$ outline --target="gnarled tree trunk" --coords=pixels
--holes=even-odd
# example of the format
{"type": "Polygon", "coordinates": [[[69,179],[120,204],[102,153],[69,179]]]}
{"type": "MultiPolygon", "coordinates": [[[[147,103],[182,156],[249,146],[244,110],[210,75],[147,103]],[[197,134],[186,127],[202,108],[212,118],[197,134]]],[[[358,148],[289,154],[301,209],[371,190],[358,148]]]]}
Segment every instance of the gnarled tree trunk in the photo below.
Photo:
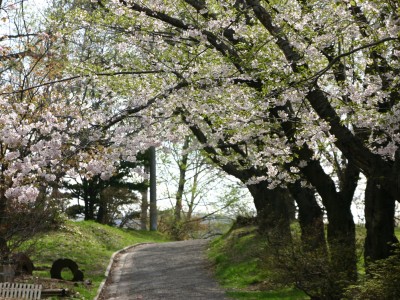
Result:
{"type": "Polygon", "coordinates": [[[260,183],[249,185],[248,188],[253,198],[257,212],[257,216],[260,232],[266,235],[271,243],[278,246],[283,245],[291,241],[290,222],[291,220],[290,215],[291,207],[293,203],[293,199],[287,190],[282,188],[268,189],[268,182],[260,182],[260,183]]]}
{"type": "Polygon", "coordinates": [[[394,233],[394,227],[395,199],[373,178],[368,178],[365,193],[365,214],[367,235],[365,241],[365,250],[364,254],[366,263],[369,260],[374,260],[386,258],[390,255],[394,243],[399,243],[394,233]]]}
{"type": "Polygon", "coordinates": [[[315,195],[315,191],[301,186],[299,181],[289,185],[289,189],[298,206],[298,218],[301,229],[301,237],[303,245],[305,249],[313,250],[317,249],[322,250],[323,253],[327,253],[322,209],[318,204],[315,195]]]}
{"type": "Polygon", "coordinates": [[[342,172],[340,187],[340,191],[337,191],[335,183],[329,175],[325,173],[319,162],[314,160],[309,160],[312,155],[312,151],[305,146],[299,153],[301,157],[308,162],[307,166],[301,169],[303,173],[316,189],[321,197],[327,212],[328,223],[327,228],[327,236],[331,258],[331,267],[332,271],[336,276],[338,281],[335,283],[337,295],[333,295],[335,299],[340,299],[343,289],[348,283],[355,282],[357,278],[357,265],[356,246],[355,225],[351,209],[351,205],[359,176],[359,170],[352,162],[348,162],[346,167],[342,172]]]}

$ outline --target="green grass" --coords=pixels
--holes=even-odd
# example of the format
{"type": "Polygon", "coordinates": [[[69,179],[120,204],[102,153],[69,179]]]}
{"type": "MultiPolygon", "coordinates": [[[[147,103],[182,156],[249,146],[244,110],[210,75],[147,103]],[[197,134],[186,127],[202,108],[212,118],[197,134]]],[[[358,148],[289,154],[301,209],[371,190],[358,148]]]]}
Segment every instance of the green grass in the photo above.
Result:
{"type": "MultiPolygon", "coordinates": [[[[99,224],[94,222],[85,221],[77,222],[67,221],[60,229],[40,236],[33,241],[33,252],[29,255],[35,266],[43,271],[34,271],[34,277],[50,277],[50,268],[54,260],[61,258],[68,258],[74,260],[78,265],[80,270],[83,271],[85,278],[92,282],[90,286],[80,284],[71,288],[76,292],[80,294],[73,296],[77,299],[93,299],[97,292],[99,285],[105,278],[104,274],[110,260],[111,255],[116,251],[133,244],[151,242],[162,242],[168,239],[161,234],[156,232],[124,230],[117,228],[99,224]]],[[[64,279],[71,279],[72,275],[69,269],[64,269],[62,275],[64,279]]]]}
{"type": "MultiPolygon", "coordinates": [[[[151,242],[160,242],[167,241],[166,237],[157,232],[137,231],[124,230],[87,221],[77,222],[67,221],[60,229],[40,236],[34,241],[34,251],[29,255],[37,268],[45,270],[39,271],[34,271],[34,277],[45,278],[50,278],[49,270],[54,260],[61,258],[68,258],[73,259],[84,273],[85,278],[93,282],[89,287],[81,284],[66,286],[75,292],[73,299],[94,299],[101,282],[105,279],[104,274],[112,254],[116,251],[133,244],[151,242]]],[[[302,292],[290,287],[283,287],[277,288],[270,280],[273,275],[265,267],[260,258],[265,250],[265,243],[258,235],[255,227],[246,227],[233,230],[227,234],[213,241],[210,246],[209,255],[210,259],[215,262],[216,277],[228,291],[228,295],[235,299],[308,299],[302,292]]],[[[68,270],[63,270],[62,276],[66,279],[71,279],[73,274],[68,270]]],[[[357,235],[363,237],[365,233],[363,228],[357,226],[357,235]]],[[[400,229],[396,229],[396,235],[400,236],[400,229]]],[[[361,270],[362,259],[361,255],[360,266],[361,270]]],[[[66,283],[60,283],[61,287],[66,283]]]]}
{"type": "MultiPolygon", "coordinates": [[[[303,292],[291,287],[278,287],[274,281],[274,274],[268,271],[262,259],[265,255],[266,248],[266,244],[257,233],[256,227],[244,227],[232,230],[223,236],[216,239],[211,243],[208,255],[215,265],[215,270],[216,276],[222,286],[228,290],[228,295],[234,299],[250,300],[251,299],[309,299],[303,292]]],[[[364,262],[362,250],[366,233],[363,225],[356,226],[357,245],[359,250],[358,257],[358,271],[361,278],[365,273],[364,262]]],[[[298,225],[295,223],[292,227],[293,232],[300,233],[298,225]]],[[[395,228],[395,235],[400,239],[400,228],[395,228]]]]}
{"type": "Polygon", "coordinates": [[[398,239],[400,239],[400,227],[395,227],[395,234],[398,239]]]}
{"type": "Polygon", "coordinates": [[[272,280],[273,274],[266,269],[261,258],[265,249],[265,242],[257,233],[256,227],[245,227],[230,231],[229,233],[215,240],[211,243],[208,255],[211,260],[215,263],[215,270],[216,276],[221,285],[228,290],[228,295],[235,299],[309,299],[303,292],[291,287],[278,287],[272,280]]]}
{"type": "Polygon", "coordinates": [[[228,292],[227,295],[235,299],[244,300],[248,300],[269,299],[289,300],[298,299],[309,299],[301,292],[295,290],[291,288],[287,288],[285,289],[284,288],[274,291],[240,291],[228,292]]]}

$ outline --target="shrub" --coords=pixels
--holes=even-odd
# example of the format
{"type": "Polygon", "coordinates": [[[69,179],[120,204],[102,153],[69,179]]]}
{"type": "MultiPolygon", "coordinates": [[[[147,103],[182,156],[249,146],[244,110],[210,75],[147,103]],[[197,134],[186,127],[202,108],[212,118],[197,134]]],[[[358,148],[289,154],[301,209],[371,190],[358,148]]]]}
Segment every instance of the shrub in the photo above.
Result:
{"type": "Polygon", "coordinates": [[[193,218],[189,220],[183,219],[180,221],[176,221],[172,210],[165,210],[167,211],[160,212],[159,215],[158,230],[163,233],[167,234],[170,237],[175,240],[184,240],[198,237],[196,233],[206,230],[206,226],[201,223],[201,219],[197,218],[193,218]]]}
{"type": "Polygon", "coordinates": [[[368,263],[368,267],[367,274],[357,282],[358,283],[347,288],[345,295],[346,299],[364,300],[373,299],[400,299],[400,247],[396,246],[392,256],[387,258],[368,263]]]}
{"type": "Polygon", "coordinates": [[[347,276],[338,272],[333,261],[329,258],[329,251],[326,247],[314,248],[310,248],[302,241],[299,233],[292,235],[292,240],[286,243],[281,243],[285,246],[274,246],[269,242],[265,259],[266,267],[274,271],[274,280],[280,284],[289,285],[293,285],[300,290],[304,291],[312,299],[340,299],[344,290],[351,282],[344,280],[347,276]]]}
{"type": "MultiPolygon", "coordinates": [[[[0,227],[0,234],[2,246],[0,250],[0,256],[3,258],[8,256],[23,243],[36,235],[59,227],[65,221],[60,214],[57,205],[52,201],[39,200],[34,203],[21,203],[15,202],[8,205],[5,218],[3,217],[4,221],[0,227]]],[[[28,249],[25,250],[29,252],[28,249]]]]}

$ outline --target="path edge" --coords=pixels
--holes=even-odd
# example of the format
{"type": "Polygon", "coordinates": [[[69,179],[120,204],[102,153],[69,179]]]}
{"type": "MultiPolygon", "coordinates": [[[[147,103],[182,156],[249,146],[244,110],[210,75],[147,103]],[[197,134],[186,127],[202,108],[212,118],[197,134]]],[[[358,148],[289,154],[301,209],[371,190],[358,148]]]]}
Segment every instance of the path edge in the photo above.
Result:
{"type": "Polygon", "coordinates": [[[97,290],[97,293],[94,299],[92,300],[98,300],[101,294],[109,275],[113,264],[114,264],[115,258],[117,255],[129,250],[130,250],[139,246],[144,245],[153,244],[151,243],[136,243],[138,244],[131,245],[117,251],[113,253],[111,257],[108,265],[104,274],[105,274],[105,279],[102,281],[97,290]]]}

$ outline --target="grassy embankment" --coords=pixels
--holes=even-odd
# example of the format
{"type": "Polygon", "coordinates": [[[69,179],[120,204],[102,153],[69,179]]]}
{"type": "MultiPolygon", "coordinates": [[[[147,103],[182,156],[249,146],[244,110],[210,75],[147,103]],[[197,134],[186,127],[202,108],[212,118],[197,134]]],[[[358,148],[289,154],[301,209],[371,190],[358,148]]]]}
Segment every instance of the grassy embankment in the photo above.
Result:
{"type": "Polygon", "coordinates": [[[309,299],[304,293],[294,288],[286,287],[277,287],[270,279],[274,276],[263,264],[262,256],[265,251],[265,242],[257,233],[257,228],[253,226],[249,226],[232,230],[223,236],[214,240],[210,245],[209,254],[210,259],[215,263],[215,268],[216,276],[222,286],[228,290],[227,294],[235,299],[244,299],[248,300],[259,299],[309,299]]]}
{"type": "MultiPolygon", "coordinates": [[[[61,229],[39,236],[34,242],[34,251],[29,255],[38,270],[33,271],[34,281],[39,282],[45,281],[50,275],[50,268],[54,260],[61,258],[68,258],[73,260],[78,264],[79,268],[84,274],[86,280],[90,280],[92,284],[77,284],[73,285],[66,282],[55,283],[51,282],[52,288],[68,288],[73,291],[73,296],[69,299],[92,299],[94,298],[101,283],[105,278],[104,274],[109,263],[111,255],[116,251],[133,244],[151,242],[162,242],[168,239],[161,234],[156,232],[124,230],[87,221],[77,222],[67,221],[61,229]]],[[[72,275],[69,269],[64,269],[62,275],[64,279],[72,279],[72,275]]]]}
{"type": "MultiPolygon", "coordinates": [[[[112,253],[127,246],[138,243],[153,242],[162,242],[168,239],[164,236],[155,232],[129,231],[102,225],[92,222],[72,222],[68,221],[60,230],[42,235],[35,240],[34,247],[35,251],[30,254],[31,259],[39,270],[34,271],[34,282],[40,282],[50,277],[49,271],[53,261],[59,258],[70,258],[77,262],[80,268],[84,273],[85,279],[91,281],[91,285],[62,282],[57,284],[51,281],[51,287],[59,287],[68,288],[73,291],[73,296],[69,299],[94,299],[101,282],[105,279],[104,274],[112,253]]],[[[243,227],[232,231],[212,242],[209,253],[211,260],[215,262],[216,276],[227,290],[229,295],[235,299],[308,299],[302,292],[292,288],[277,288],[270,280],[273,276],[263,264],[262,258],[265,251],[265,242],[257,233],[256,227],[243,227]]],[[[66,279],[72,279],[72,273],[67,270],[61,275],[66,279]]],[[[358,228],[358,236],[364,235],[364,230],[358,228]]],[[[360,270],[362,267],[362,260],[360,260],[360,270]]],[[[399,237],[399,231],[395,232],[399,237]]]]}
{"type": "MultiPolygon", "coordinates": [[[[247,300],[260,299],[288,299],[286,300],[310,299],[303,292],[293,288],[276,286],[273,279],[276,275],[269,271],[263,260],[266,252],[266,243],[264,239],[257,234],[257,229],[254,225],[231,230],[226,234],[216,239],[211,243],[209,251],[209,257],[215,265],[216,276],[219,281],[228,291],[228,295],[235,299],[247,300]]],[[[364,274],[364,262],[362,252],[362,247],[365,236],[365,228],[357,225],[356,230],[359,252],[359,259],[358,268],[360,276],[364,274]]],[[[396,235],[400,240],[400,229],[396,228],[396,235]]]]}

